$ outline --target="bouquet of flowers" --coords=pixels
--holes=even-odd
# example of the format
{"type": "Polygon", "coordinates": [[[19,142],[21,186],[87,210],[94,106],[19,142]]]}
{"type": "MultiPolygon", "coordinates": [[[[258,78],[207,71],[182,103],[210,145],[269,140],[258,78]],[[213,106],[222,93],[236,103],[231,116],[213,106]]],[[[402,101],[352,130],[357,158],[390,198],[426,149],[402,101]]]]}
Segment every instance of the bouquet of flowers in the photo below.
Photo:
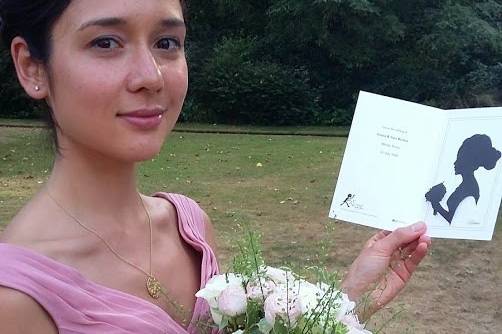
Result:
{"type": "Polygon", "coordinates": [[[234,259],[234,272],[214,276],[196,296],[205,299],[209,304],[213,321],[222,333],[245,334],[243,333],[264,334],[319,334],[323,333],[342,334],[371,334],[358,320],[354,310],[356,304],[349,300],[348,296],[339,290],[336,275],[320,268],[311,268],[317,277],[317,283],[311,283],[304,279],[287,268],[278,268],[266,266],[256,241],[256,236],[250,233],[248,246],[241,246],[241,254],[234,259]]]}
{"type": "Polygon", "coordinates": [[[426,200],[430,202],[433,207],[434,211],[433,214],[436,215],[437,213],[436,209],[435,209],[437,204],[441,202],[444,197],[446,193],[446,188],[443,182],[432,187],[425,195],[426,200]]]}

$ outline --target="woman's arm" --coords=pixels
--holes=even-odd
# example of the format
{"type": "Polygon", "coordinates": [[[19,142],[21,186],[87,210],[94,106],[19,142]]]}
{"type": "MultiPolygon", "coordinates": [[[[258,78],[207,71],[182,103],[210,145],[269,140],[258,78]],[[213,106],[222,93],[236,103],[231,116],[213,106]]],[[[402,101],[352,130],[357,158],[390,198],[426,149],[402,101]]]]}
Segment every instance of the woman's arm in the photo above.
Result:
{"type": "Polygon", "coordinates": [[[1,333],[10,334],[58,334],[58,330],[52,319],[47,313],[37,302],[27,295],[21,292],[8,288],[0,287],[0,321],[1,333]]]}
{"type": "Polygon", "coordinates": [[[451,225],[456,215],[457,210],[460,204],[468,198],[472,197],[474,199],[479,198],[479,189],[477,184],[473,184],[467,192],[468,187],[462,183],[450,196],[447,201],[447,209],[442,206],[439,202],[430,202],[435,212],[437,212],[443,216],[451,225]]]}
{"type": "Polygon", "coordinates": [[[407,284],[416,268],[425,256],[432,240],[425,234],[427,226],[423,223],[418,223],[407,227],[397,229],[393,232],[382,231],[376,234],[367,242],[365,247],[350,267],[349,271],[342,283],[342,290],[348,295],[351,300],[358,301],[361,319],[365,321],[375,312],[391,301],[407,284]]]}
{"type": "Polygon", "coordinates": [[[446,210],[439,202],[431,202],[432,207],[435,213],[437,212],[438,213],[446,220],[451,224],[455,211],[451,212],[446,210]]]}

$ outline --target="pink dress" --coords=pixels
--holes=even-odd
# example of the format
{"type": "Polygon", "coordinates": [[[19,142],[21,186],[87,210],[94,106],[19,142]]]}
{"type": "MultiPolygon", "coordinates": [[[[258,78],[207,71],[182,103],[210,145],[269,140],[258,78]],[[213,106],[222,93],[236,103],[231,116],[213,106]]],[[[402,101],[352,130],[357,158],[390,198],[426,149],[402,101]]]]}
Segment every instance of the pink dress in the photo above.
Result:
{"type": "MultiPolygon", "coordinates": [[[[202,299],[197,299],[190,325],[186,329],[172,319],[167,313],[154,304],[135,296],[97,284],[87,279],[75,269],[29,249],[0,242],[0,285],[20,291],[30,296],[40,304],[51,316],[61,334],[95,334],[99,333],[108,334],[172,334],[199,333],[198,326],[208,315],[208,304],[202,299]]],[[[155,196],[164,198],[173,204],[177,211],[180,234],[185,242],[202,254],[201,273],[201,288],[214,275],[218,273],[218,267],[215,255],[205,240],[205,233],[203,213],[199,206],[192,200],[182,195],[162,193],[157,193],[155,196]]]]}

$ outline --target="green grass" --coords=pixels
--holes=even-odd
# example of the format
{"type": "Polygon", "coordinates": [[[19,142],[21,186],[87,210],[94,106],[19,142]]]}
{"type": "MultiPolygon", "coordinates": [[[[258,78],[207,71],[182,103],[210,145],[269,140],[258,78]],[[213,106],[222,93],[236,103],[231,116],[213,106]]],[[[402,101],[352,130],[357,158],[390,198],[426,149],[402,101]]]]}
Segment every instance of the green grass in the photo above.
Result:
{"type": "Polygon", "coordinates": [[[44,124],[42,121],[33,119],[14,119],[0,118],[0,125],[17,126],[30,127],[34,127],[43,126],[44,124]]]}
{"type": "MultiPolygon", "coordinates": [[[[334,185],[345,143],[345,138],[313,137],[191,133],[175,133],[168,140],[160,154],[150,161],[143,163],[138,170],[139,181],[142,191],[149,193],[160,191],[180,192],[197,199],[211,217],[219,234],[220,247],[223,259],[227,259],[235,234],[235,229],[243,224],[252,223],[265,231],[268,236],[263,241],[272,245],[270,249],[276,262],[286,258],[289,254],[288,249],[310,248],[309,239],[291,244],[298,232],[305,228],[304,222],[316,227],[306,233],[312,238],[327,220],[327,214],[334,185]]],[[[43,129],[0,128],[0,203],[3,209],[0,213],[0,223],[5,225],[21,206],[47,178],[52,161],[50,140],[43,129]]],[[[307,251],[305,257],[313,257],[307,251]]]]}
{"type": "Polygon", "coordinates": [[[305,135],[326,136],[343,137],[347,137],[349,131],[349,127],[317,126],[283,126],[279,127],[267,126],[237,126],[212,124],[182,123],[176,125],[175,131],[202,131],[228,133],[243,133],[258,134],[305,135]]]}
{"type": "MultiPolygon", "coordinates": [[[[321,136],[348,137],[349,127],[317,126],[284,126],[280,127],[266,126],[250,126],[230,125],[210,124],[188,123],[178,123],[175,128],[175,132],[227,133],[242,134],[262,134],[267,135],[271,134],[280,135],[308,135],[321,136]]],[[[44,127],[44,121],[28,119],[26,120],[20,119],[12,119],[0,118],[0,126],[23,127],[44,127]]]]}
{"type": "Polygon", "coordinates": [[[23,203],[27,201],[40,185],[48,176],[52,161],[49,136],[43,131],[39,129],[10,128],[0,127],[0,228],[7,223],[23,203]]]}
{"type": "MultiPolygon", "coordinates": [[[[266,233],[285,242],[296,239],[295,235],[306,221],[319,225],[327,220],[327,213],[335,180],[341,160],[345,139],[332,138],[278,136],[198,134],[172,135],[160,155],[140,168],[141,185],[146,192],[161,190],[185,193],[199,200],[213,220],[220,233],[223,248],[230,244],[234,236],[233,228],[238,224],[251,222],[266,231],[266,233]],[[314,223],[312,217],[316,217],[314,223]]],[[[289,252],[277,252],[281,258],[289,252]]]]}

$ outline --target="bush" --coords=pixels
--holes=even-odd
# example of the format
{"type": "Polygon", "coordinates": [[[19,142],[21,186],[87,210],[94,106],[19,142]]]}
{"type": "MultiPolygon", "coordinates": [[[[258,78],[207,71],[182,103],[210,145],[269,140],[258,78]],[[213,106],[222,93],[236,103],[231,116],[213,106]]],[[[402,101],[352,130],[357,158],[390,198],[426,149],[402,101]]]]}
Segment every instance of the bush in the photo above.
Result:
{"type": "Polygon", "coordinates": [[[330,108],[323,108],[318,110],[315,114],[314,120],[314,124],[318,125],[329,126],[345,126],[350,125],[354,114],[353,109],[345,109],[332,107],[330,108]]]}
{"type": "Polygon", "coordinates": [[[253,54],[256,39],[230,38],[222,41],[214,50],[213,54],[205,63],[201,65],[199,73],[192,73],[192,93],[199,110],[206,110],[208,121],[226,124],[287,125],[312,123],[317,107],[316,91],[309,84],[309,76],[306,70],[299,68],[292,68],[270,61],[257,59],[253,54]]]}

